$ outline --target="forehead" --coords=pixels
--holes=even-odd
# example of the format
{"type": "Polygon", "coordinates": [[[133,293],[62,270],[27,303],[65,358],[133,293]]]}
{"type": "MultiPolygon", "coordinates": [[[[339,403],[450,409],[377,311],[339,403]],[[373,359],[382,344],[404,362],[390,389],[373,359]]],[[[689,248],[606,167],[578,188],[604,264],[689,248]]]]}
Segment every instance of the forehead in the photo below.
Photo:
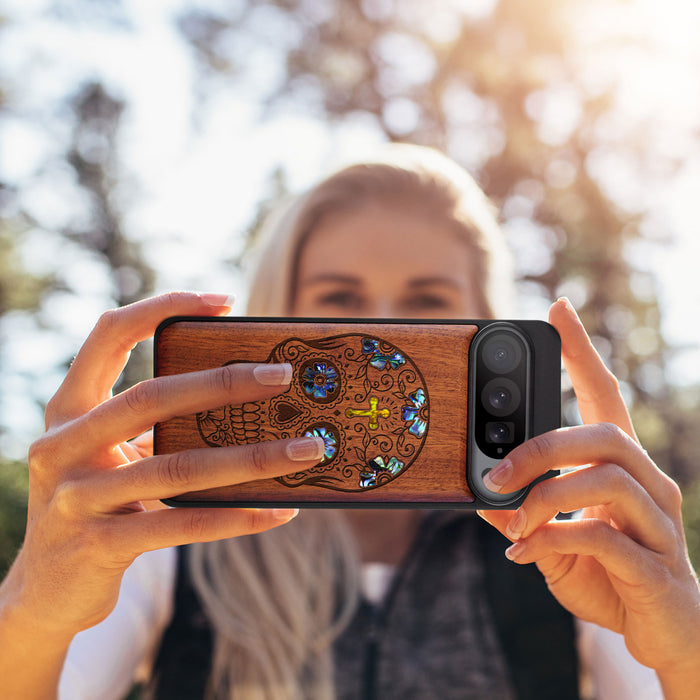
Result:
{"type": "Polygon", "coordinates": [[[383,275],[390,274],[395,277],[413,277],[418,274],[422,277],[469,277],[472,252],[467,241],[454,222],[432,216],[409,203],[407,206],[370,204],[356,210],[327,214],[317,224],[307,238],[300,252],[298,273],[300,282],[310,275],[316,276],[320,273],[383,275]]]}

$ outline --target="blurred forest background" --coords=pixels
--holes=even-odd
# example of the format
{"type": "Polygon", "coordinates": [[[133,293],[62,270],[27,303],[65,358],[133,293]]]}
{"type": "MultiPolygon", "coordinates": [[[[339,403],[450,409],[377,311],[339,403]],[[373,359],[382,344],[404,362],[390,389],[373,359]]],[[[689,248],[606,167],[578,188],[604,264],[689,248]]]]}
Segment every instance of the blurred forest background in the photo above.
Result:
{"type": "MultiPolygon", "coordinates": [[[[24,531],[27,445],[42,430],[41,411],[100,311],[171,287],[243,292],[240,259],[264,212],[282,195],[311,183],[331,165],[387,140],[406,141],[442,148],[470,170],[502,212],[502,222],[517,259],[523,316],[544,316],[548,301],[567,293],[579,311],[600,352],[622,382],[642,444],[684,490],[687,532],[696,567],[700,564],[700,336],[696,204],[700,189],[699,14],[692,3],[621,0],[185,0],[34,0],[0,5],[0,571],[12,560],[24,531]]],[[[151,375],[150,347],[135,350],[122,380],[126,385],[151,375]]],[[[565,400],[565,421],[577,421],[575,405],[565,400]]]]}

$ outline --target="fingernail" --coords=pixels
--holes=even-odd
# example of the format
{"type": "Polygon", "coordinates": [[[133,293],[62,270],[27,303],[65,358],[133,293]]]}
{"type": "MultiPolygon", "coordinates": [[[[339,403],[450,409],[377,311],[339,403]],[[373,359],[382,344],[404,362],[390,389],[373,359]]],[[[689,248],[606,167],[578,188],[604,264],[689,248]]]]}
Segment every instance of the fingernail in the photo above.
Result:
{"type": "Polygon", "coordinates": [[[274,508],[273,511],[273,517],[278,520],[286,522],[292,519],[298,515],[300,509],[290,508],[274,508]]]}
{"type": "Polygon", "coordinates": [[[526,547],[525,542],[519,541],[509,546],[505,551],[505,557],[512,561],[515,561],[525,553],[526,547]]]}
{"type": "Polygon", "coordinates": [[[200,293],[199,296],[202,301],[209,306],[218,307],[225,307],[232,308],[235,302],[235,296],[233,295],[210,293],[200,293]]]}
{"type": "Polygon", "coordinates": [[[325,443],[323,439],[319,437],[303,437],[292,440],[287,443],[286,451],[289,458],[294,461],[320,461],[324,454],[325,450],[325,443]]]}
{"type": "Polygon", "coordinates": [[[282,363],[280,364],[270,364],[260,365],[254,368],[253,372],[256,379],[260,384],[267,386],[280,386],[290,384],[292,377],[292,365],[288,363],[282,363]]]}
{"type": "Polygon", "coordinates": [[[522,508],[515,512],[515,514],[509,523],[506,528],[506,533],[508,537],[514,540],[519,540],[527,524],[527,516],[522,508]]]}
{"type": "Polygon", "coordinates": [[[578,315],[575,309],[570,301],[567,296],[561,296],[557,301],[563,302],[566,309],[574,318],[579,319],[578,315]]]}
{"type": "Polygon", "coordinates": [[[485,475],[483,481],[486,488],[494,492],[500,492],[501,488],[508,482],[512,474],[513,468],[512,463],[508,460],[504,460],[500,464],[485,475]]]}

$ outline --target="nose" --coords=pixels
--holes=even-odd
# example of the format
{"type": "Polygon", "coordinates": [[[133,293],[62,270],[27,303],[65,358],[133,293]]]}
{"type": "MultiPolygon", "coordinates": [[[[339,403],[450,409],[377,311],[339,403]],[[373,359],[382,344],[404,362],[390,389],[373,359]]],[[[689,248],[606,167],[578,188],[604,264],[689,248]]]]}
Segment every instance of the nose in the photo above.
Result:
{"type": "Polygon", "coordinates": [[[367,309],[367,318],[396,318],[400,317],[400,313],[395,302],[391,298],[381,297],[383,298],[374,299],[367,309]]]}

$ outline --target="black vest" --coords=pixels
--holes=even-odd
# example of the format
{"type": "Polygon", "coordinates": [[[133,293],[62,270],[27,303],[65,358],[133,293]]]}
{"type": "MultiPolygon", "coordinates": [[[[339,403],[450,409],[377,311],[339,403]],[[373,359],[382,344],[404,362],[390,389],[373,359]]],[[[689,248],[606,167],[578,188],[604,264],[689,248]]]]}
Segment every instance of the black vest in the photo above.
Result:
{"type": "MultiPolygon", "coordinates": [[[[474,697],[495,698],[514,697],[520,700],[578,700],[578,680],[573,618],[553,599],[535,565],[515,565],[502,554],[510,542],[473,514],[454,512],[430,513],[382,608],[360,604],[356,616],[334,646],[338,699],[375,700],[397,697],[421,700],[474,697]],[[477,636],[471,635],[467,627],[478,627],[477,636]],[[481,679],[481,691],[474,683],[481,679]]],[[[210,668],[213,644],[211,628],[190,579],[186,562],[187,547],[180,548],[173,620],[165,632],[155,666],[150,690],[154,698],[191,700],[203,697],[210,668]]]]}

